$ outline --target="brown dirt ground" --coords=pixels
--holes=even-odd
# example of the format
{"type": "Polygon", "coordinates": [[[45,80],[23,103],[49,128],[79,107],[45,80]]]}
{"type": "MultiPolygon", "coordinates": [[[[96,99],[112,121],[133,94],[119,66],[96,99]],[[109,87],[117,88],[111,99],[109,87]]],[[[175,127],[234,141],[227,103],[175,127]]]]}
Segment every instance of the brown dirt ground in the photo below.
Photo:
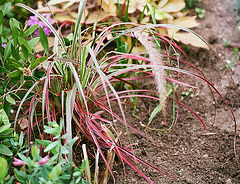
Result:
{"type": "MultiPolygon", "coordinates": [[[[155,141],[153,145],[144,138],[135,134],[131,134],[132,142],[136,144],[134,154],[156,167],[179,180],[175,181],[152,170],[142,165],[137,166],[141,171],[149,177],[156,183],[224,183],[228,184],[235,183],[240,183],[240,171],[235,159],[233,148],[234,128],[234,123],[230,112],[216,94],[216,115],[211,93],[208,87],[199,81],[195,83],[199,87],[197,95],[192,98],[189,96],[185,97],[183,102],[198,113],[207,125],[207,132],[203,127],[199,121],[188,110],[181,109],[181,117],[174,129],[169,132],[156,132],[141,126],[140,122],[147,124],[149,116],[143,108],[143,103],[149,110],[153,110],[156,102],[148,100],[139,102],[140,105],[136,112],[138,119],[133,117],[131,110],[127,110],[127,119],[128,123],[140,130],[148,137],[155,141]],[[181,174],[178,172],[182,170],[181,174]]],[[[198,21],[202,24],[195,31],[201,35],[219,54],[220,57],[225,61],[233,57],[233,47],[224,48],[222,39],[225,38],[235,44],[239,44],[240,33],[237,29],[236,10],[234,10],[234,0],[206,0],[202,2],[202,8],[206,10],[206,14],[205,18],[198,21]]],[[[203,71],[209,81],[213,83],[228,103],[233,109],[239,124],[240,112],[240,105],[239,101],[240,93],[240,65],[236,60],[233,64],[234,68],[231,73],[237,89],[235,91],[233,85],[231,78],[226,69],[222,69],[224,65],[216,58],[212,52],[202,49],[198,49],[190,47],[188,54],[193,64],[203,71]]],[[[148,182],[129,167],[126,167],[126,177],[121,166],[115,166],[113,170],[116,178],[116,183],[127,184],[135,183],[143,184],[148,182]]],[[[150,128],[162,128],[167,125],[158,116],[151,124],[150,128]]],[[[146,88],[150,88],[155,85],[149,81],[145,81],[146,88]]],[[[239,155],[240,140],[238,131],[238,137],[237,150],[239,155]]],[[[114,183],[111,178],[108,183],[114,183]]],[[[170,112],[167,116],[171,117],[170,112]]]]}

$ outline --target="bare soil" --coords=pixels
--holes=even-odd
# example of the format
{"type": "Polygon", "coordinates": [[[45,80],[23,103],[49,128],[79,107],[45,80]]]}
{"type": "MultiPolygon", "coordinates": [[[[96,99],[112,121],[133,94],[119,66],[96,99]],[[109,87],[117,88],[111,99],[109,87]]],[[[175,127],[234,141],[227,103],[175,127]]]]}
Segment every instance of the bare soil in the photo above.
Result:
{"type": "MultiPolygon", "coordinates": [[[[199,86],[198,93],[195,97],[186,96],[182,102],[199,114],[207,126],[206,131],[197,118],[192,115],[188,110],[182,108],[179,120],[172,131],[164,132],[158,132],[141,126],[140,122],[147,125],[149,116],[145,109],[151,112],[157,104],[155,101],[145,100],[140,101],[136,114],[139,118],[134,118],[132,114],[132,110],[127,108],[127,122],[144,133],[148,137],[154,141],[150,142],[140,136],[135,134],[131,134],[132,142],[136,143],[134,154],[171,176],[176,178],[180,181],[175,181],[148,168],[140,164],[136,166],[156,183],[218,183],[235,184],[240,183],[240,168],[236,161],[233,148],[234,142],[234,123],[230,112],[227,107],[220,98],[215,95],[216,101],[216,111],[210,89],[203,82],[196,81],[196,86],[199,86]]],[[[217,52],[223,61],[230,60],[234,54],[232,45],[239,45],[240,33],[237,29],[237,12],[234,8],[234,0],[206,0],[202,2],[202,8],[206,10],[206,15],[204,19],[199,20],[201,26],[194,30],[204,38],[217,52]],[[230,47],[223,47],[223,37],[231,42],[230,47]]],[[[240,111],[240,63],[235,60],[231,74],[235,84],[235,88],[228,71],[224,69],[224,65],[211,51],[190,47],[188,54],[193,64],[203,71],[206,77],[217,89],[222,95],[234,112],[239,125],[240,111]]],[[[148,183],[144,179],[128,166],[126,168],[126,176],[125,176],[121,165],[113,168],[116,180],[116,183],[127,184],[135,183],[141,184],[148,183]]],[[[172,115],[169,113],[165,119],[160,117],[155,118],[150,127],[156,129],[168,127],[171,123],[168,119],[172,115]]],[[[239,130],[238,128],[237,139],[237,149],[238,155],[240,146],[239,130]]],[[[146,81],[145,85],[148,89],[155,86],[151,81],[146,81]]],[[[113,183],[112,178],[108,183],[113,183]]],[[[171,108],[166,111],[171,112],[171,108]]]]}

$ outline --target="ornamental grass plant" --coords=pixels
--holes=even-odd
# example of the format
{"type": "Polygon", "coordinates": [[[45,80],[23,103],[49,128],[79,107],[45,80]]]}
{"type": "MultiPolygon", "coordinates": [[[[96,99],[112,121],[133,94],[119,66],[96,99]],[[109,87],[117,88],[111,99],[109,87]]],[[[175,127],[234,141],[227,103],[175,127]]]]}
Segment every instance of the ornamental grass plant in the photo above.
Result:
{"type": "MultiPolygon", "coordinates": [[[[42,138],[41,144],[48,142],[45,146],[48,152],[56,147],[57,143],[64,142],[65,155],[60,155],[60,159],[64,158],[66,162],[72,163],[75,159],[74,147],[72,143],[73,137],[78,136],[78,146],[83,148],[83,158],[85,166],[85,174],[88,182],[101,183],[106,183],[110,175],[114,178],[112,169],[115,156],[123,166],[124,173],[126,163],[150,183],[154,182],[136,166],[140,163],[172,179],[177,179],[160,170],[134,155],[130,136],[130,132],[134,132],[152,141],[126,121],[125,110],[123,104],[124,99],[134,106],[139,98],[155,99],[159,104],[152,113],[149,120],[148,126],[159,111],[165,112],[166,106],[172,106],[173,112],[172,124],[166,131],[174,127],[179,117],[179,107],[181,106],[188,109],[202,124],[205,129],[207,127],[199,115],[180,101],[177,96],[176,90],[179,85],[193,89],[197,88],[192,84],[191,79],[198,79],[207,84],[213,93],[217,93],[231,111],[236,123],[233,112],[216,88],[208,81],[200,70],[191,64],[183,50],[172,40],[162,35],[160,30],[170,28],[186,31],[197,37],[208,45],[200,36],[188,29],[177,25],[161,24],[151,24],[145,25],[128,22],[97,23],[84,29],[81,20],[87,1],[83,0],[79,4],[77,21],[73,26],[73,32],[67,35],[61,33],[64,23],[55,29],[49,15],[39,13],[26,5],[19,3],[15,6],[24,8],[33,14],[27,25],[35,27],[31,32],[38,36],[44,51],[37,55],[39,59],[35,67],[42,72],[41,76],[33,81],[30,87],[22,97],[16,113],[15,122],[15,130],[22,112],[28,120],[25,132],[27,136],[29,146],[36,136],[42,138]],[[138,46],[144,46],[145,52],[133,52],[125,48],[125,52],[120,52],[119,48],[123,48],[125,44],[120,41],[129,38],[138,46]],[[156,90],[141,89],[139,84],[146,78],[154,78],[156,85],[156,90]],[[121,132],[126,132],[129,143],[125,146],[121,146],[121,132]],[[95,172],[91,174],[89,163],[90,155],[95,161],[95,172]],[[48,37],[51,31],[54,36],[54,46],[49,48],[48,37]],[[106,169],[98,167],[100,159],[105,163],[106,169]],[[55,136],[54,131],[61,126],[61,131],[55,136]],[[119,132],[116,128],[116,123],[122,127],[119,132]],[[179,66],[187,66],[190,70],[184,70],[179,66]],[[34,26],[34,21],[38,21],[38,26],[34,26]],[[49,145],[54,145],[50,150],[49,145]],[[95,145],[93,151],[91,145],[95,145]],[[187,60],[182,59],[183,55],[187,60]],[[61,122],[60,126],[56,122],[61,122]]],[[[22,49],[30,47],[28,42],[18,39],[21,44],[22,49]]],[[[29,75],[32,75],[31,61],[30,59],[29,75]]],[[[44,158],[38,155],[38,163],[44,158]]]]}

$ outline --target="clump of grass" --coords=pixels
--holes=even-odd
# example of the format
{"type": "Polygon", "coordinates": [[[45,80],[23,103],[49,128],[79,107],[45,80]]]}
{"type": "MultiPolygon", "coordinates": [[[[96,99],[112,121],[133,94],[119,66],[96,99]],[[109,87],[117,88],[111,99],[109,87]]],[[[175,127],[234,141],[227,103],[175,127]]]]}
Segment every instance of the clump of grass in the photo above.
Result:
{"type": "MultiPolygon", "coordinates": [[[[170,55],[170,52],[166,54],[159,52],[157,44],[161,42],[165,48],[173,48],[184,54],[180,47],[157,32],[157,28],[175,27],[192,33],[201,38],[193,32],[187,29],[177,26],[161,24],[157,25],[146,25],[144,26],[132,23],[114,23],[105,27],[96,34],[97,23],[93,29],[81,30],[80,20],[87,1],[88,0],[82,0],[79,6],[78,19],[76,23],[72,39],[68,40],[61,35],[51,24],[48,24],[46,19],[34,10],[22,4],[17,4],[17,6],[23,7],[39,17],[52,31],[55,37],[55,43],[52,55],[48,56],[46,67],[42,68],[46,74],[30,88],[22,100],[16,115],[15,124],[24,101],[28,98],[31,97],[30,107],[27,112],[29,116],[29,121],[28,132],[31,136],[31,130],[34,125],[38,125],[57,120],[62,118],[64,123],[63,133],[66,134],[66,143],[72,140],[73,134],[77,134],[94,144],[105,163],[107,168],[104,172],[104,179],[100,181],[106,181],[108,171],[113,177],[112,168],[112,163],[115,153],[125,169],[125,162],[149,182],[153,184],[153,181],[145,175],[136,167],[136,163],[141,163],[173,179],[175,179],[146,162],[133,154],[131,148],[131,141],[127,147],[122,147],[119,142],[120,137],[120,133],[115,130],[114,123],[119,123],[126,128],[126,132],[133,131],[145,137],[142,133],[127,123],[124,111],[122,104],[122,100],[134,97],[158,100],[162,106],[165,106],[166,91],[165,84],[178,84],[190,87],[194,87],[188,83],[187,77],[191,76],[197,78],[207,83],[223,99],[221,95],[199,70],[190,63],[179,59],[178,54],[170,55]],[[100,57],[106,47],[112,42],[122,36],[130,36],[134,39],[138,39],[139,41],[146,49],[146,53],[121,53],[113,51],[105,53],[100,57]],[[155,77],[157,88],[157,92],[152,90],[134,89],[132,81],[136,81],[145,78],[144,76],[137,77],[121,78],[121,76],[131,76],[130,73],[145,73],[149,77],[155,77]],[[122,82],[133,87],[133,89],[118,91],[114,88],[114,84],[122,82]],[[196,70],[196,73],[180,69],[178,63],[180,62],[196,70]],[[36,109],[37,104],[41,104],[42,108],[42,117],[37,116],[36,109]],[[122,63],[121,60],[131,60],[143,61],[141,63],[122,63]],[[126,25],[133,28],[122,30],[114,30],[122,25],[126,25]],[[85,40],[83,35],[89,34],[89,30],[94,36],[89,40],[85,40]],[[113,111],[113,101],[117,102],[119,114],[113,111]],[[158,94],[159,97],[145,94],[140,94],[140,92],[146,92],[158,94]],[[102,113],[109,114],[110,118],[108,119],[101,116],[102,113]],[[109,34],[114,35],[112,39],[106,40],[109,34]],[[37,121],[32,120],[35,115],[39,118],[37,121]],[[104,153],[107,149],[108,157],[105,157],[104,153]],[[32,91],[36,92],[32,95],[34,96],[29,96],[32,91]],[[167,70],[168,75],[164,75],[167,70]],[[175,75],[178,79],[174,79],[175,75]]],[[[173,98],[177,105],[185,107],[193,113],[206,128],[204,123],[196,113],[181,102],[173,98]]],[[[68,148],[69,154],[68,158],[71,162],[73,149],[70,143],[68,148]]],[[[39,132],[40,135],[44,137],[44,132],[39,132]]],[[[32,141],[30,135],[28,141],[32,141]]],[[[98,172],[96,168],[95,177],[98,172]]],[[[151,139],[146,137],[150,142],[151,139]]],[[[84,147],[85,153],[87,148],[84,147]]]]}

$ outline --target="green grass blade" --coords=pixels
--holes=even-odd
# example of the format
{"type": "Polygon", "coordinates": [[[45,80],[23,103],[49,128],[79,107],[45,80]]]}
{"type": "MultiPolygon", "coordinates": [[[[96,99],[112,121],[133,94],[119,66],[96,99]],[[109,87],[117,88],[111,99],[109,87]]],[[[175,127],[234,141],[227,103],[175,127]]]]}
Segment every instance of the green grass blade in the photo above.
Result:
{"type": "Polygon", "coordinates": [[[83,12],[84,11],[87,0],[82,0],[84,1],[80,1],[79,5],[79,9],[77,23],[76,22],[74,33],[72,45],[71,55],[70,59],[73,59],[74,57],[74,53],[76,53],[75,51],[75,47],[77,43],[77,35],[81,33],[81,29],[80,25],[83,12]]]}

